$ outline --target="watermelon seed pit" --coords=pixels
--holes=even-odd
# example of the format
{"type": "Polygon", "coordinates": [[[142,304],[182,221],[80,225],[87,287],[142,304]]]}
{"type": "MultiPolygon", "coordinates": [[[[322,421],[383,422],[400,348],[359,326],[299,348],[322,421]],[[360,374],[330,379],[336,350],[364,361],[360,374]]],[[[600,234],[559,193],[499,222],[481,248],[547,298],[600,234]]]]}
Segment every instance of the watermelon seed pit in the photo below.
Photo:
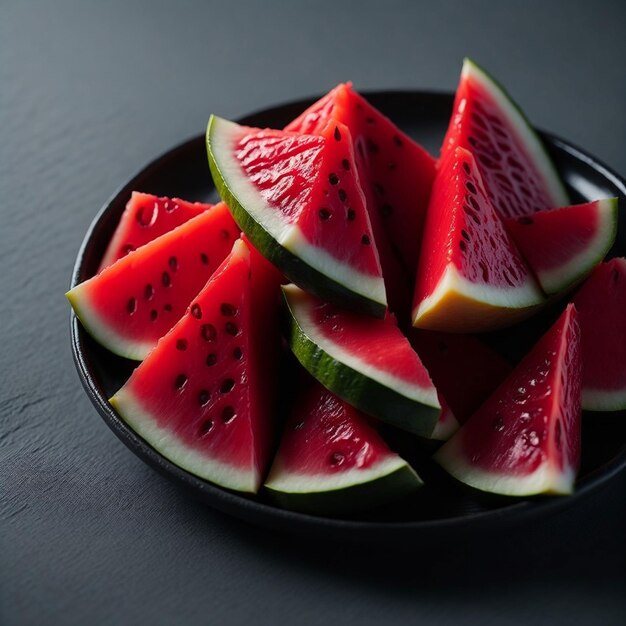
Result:
{"type": "Polygon", "coordinates": [[[206,361],[206,365],[210,367],[215,365],[217,362],[217,355],[214,353],[209,353],[207,357],[205,363],[206,361]]]}
{"type": "Polygon", "coordinates": [[[468,233],[465,229],[462,229],[461,232],[462,237],[467,241],[470,241],[470,237],[468,233]]]}
{"type": "Polygon", "coordinates": [[[364,234],[361,239],[361,243],[364,245],[370,245],[370,239],[368,235],[366,234],[364,234]]]}
{"type": "Polygon", "coordinates": [[[466,181],[465,186],[468,191],[473,195],[477,193],[477,191],[475,185],[470,181],[466,181]]]}
{"type": "Polygon", "coordinates": [[[243,353],[241,348],[240,347],[236,347],[233,351],[233,357],[237,360],[241,360],[243,356],[243,353]]]}
{"type": "Polygon", "coordinates": [[[127,305],[127,310],[130,315],[132,315],[136,312],[137,308],[137,303],[136,298],[132,297],[128,300],[127,305]]]}
{"type": "Polygon", "coordinates": [[[210,397],[210,396],[209,392],[205,389],[204,389],[199,392],[198,399],[200,406],[204,406],[208,404],[210,397]]]}
{"type": "Polygon", "coordinates": [[[463,162],[462,166],[464,171],[467,175],[470,175],[471,171],[471,169],[468,163],[467,162],[463,162]]]}
{"type": "Polygon", "coordinates": [[[154,292],[155,294],[154,288],[152,284],[148,283],[145,288],[144,291],[144,296],[149,302],[154,296],[154,292]]]}
{"type": "Polygon", "coordinates": [[[200,436],[203,436],[209,433],[212,429],[214,425],[213,421],[210,418],[202,423],[200,430],[200,436]]]}
{"type": "Polygon", "coordinates": [[[222,419],[224,423],[228,423],[232,421],[234,419],[235,415],[235,411],[234,407],[230,406],[226,406],[222,411],[222,419]]]}
{"type": "Polygon", "coordinates": [[[201,328],[201,334],[202,338],[206,341],[214,341],[217,335],[217,331],[214,325],[210,324],[203,324],[201,328]]]}
{"type": "Polygon", "coordinates": [[[202,310],[199,304],[195,303],[191,306],[191,313],[193,317],[197,319],[201,319],[202,317],[202,310]]]}
{"type": "Polygon", "coordinates": [[[184,374],[180,374],[176,377],[175,382],[175,387],[178,391],[182,391],[186,385],[188,381],[188,377],[184,374]]]}
{"type": "Polygon", "coordinates": [[[345,456],[343,453],[339,452],[335,452],[330,455],[330,464],[334,466],[340,466],[345,460],[345,456]]]}
{"type": "Polygon", "coordinates": [[[239,327],[235,324],[232,322],[227,322],[225,326],[225,330],[229,335],[233,336],[237,336],[239,333],[239,327]]]}
{"type": "Polygon", "coordinates": [[[322,221],[326,221],[330,218],[331,214],[329,210],[325,208],[323,208],[319,210],[319,216],[322,221]]]}
{"type": "Polygon", "coordinates": [[[466,245],[464,240],[460,240],[459,242],[459,246],[462,252],[465,252],[466,250],[466,245]]]}
{"type": "Polygon", "coordinates": [[[328,179],[331,185],[337,185],[340,181],[339,177],[334,173],[330,173],[328,177],[328,179]]]}
{"type": "Polygon", "coordinates": [[[142,207],[138,212],[136,218],[140,226],[148,228],[154,224],[157,218],[158,212],[158,206],[156,203],[151,207],[142,207]]]}
{"type": "Polygon", "coordinates": [[[227,303],[222,303],[220,307],[221,314],[224,316],[228,317],[232,317],[236,315],[237,313],[237,309],[234,305],[227,303]]]}

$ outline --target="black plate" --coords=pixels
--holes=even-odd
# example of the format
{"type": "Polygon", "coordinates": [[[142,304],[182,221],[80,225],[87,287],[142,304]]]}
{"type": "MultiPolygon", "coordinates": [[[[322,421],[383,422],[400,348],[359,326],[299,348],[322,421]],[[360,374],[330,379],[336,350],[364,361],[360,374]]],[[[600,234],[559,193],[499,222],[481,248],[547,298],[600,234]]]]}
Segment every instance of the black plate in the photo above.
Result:
{"type": "MultiPolygon", "coordinates": [[[[136,364],[114,356],[90,339],[73,314],[71,320],[71,339],[75,361],[82,384],[104,421],[128,447],[150,465],[213,507],[242,519],[273,528],[340,539],[427,542],[444,533],[473,534],[521,523],[529,518],[546,515],[573,504],[602,485],[626,466],[626,420],[619,414],[598,414],[585,416],[583,427],[583,460],[574,496],[517,500],[486,495],[464,487],[446,476],[432,464],[424,461],[425,455],[413,444],[401,451],[427,480],[419,495],[407,501],[346,519],[321,518],[282,510],[266,502],[262,496],[248,497],[219,488],[175,466],[153,449],[127,426],[107,401],[125,381],[136,364]]],[[[72,279],[72,287],[92,276],[133,190],[202,201],[216,200],[206,158],[204,134],[185,142],[151,163],[114,195],[95,219],[86,235],[78,255],[72,279]]],[[[409,91],[367,93],[372,103],[388,115],[404,130],[436,154],[447,126],[453,100],[450,94],[409,91]]],[[[575,202],[607,196],[626,197],[626,183],[593,157],[562,140],[544,133],[543,137],[575,202]]],[[[306,100],[264,110],[244,118],[241,122],[252,126],[281,128],[314,101],[306,100]]],[[[626,254],[626,234],[622,228],[613,253],[626,254]]]]}

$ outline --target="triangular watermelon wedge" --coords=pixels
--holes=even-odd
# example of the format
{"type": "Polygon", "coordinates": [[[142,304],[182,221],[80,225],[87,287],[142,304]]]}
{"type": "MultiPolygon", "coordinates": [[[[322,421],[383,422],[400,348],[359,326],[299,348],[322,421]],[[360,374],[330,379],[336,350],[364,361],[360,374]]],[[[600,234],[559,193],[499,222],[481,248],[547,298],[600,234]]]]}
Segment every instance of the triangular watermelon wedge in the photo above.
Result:
{"type": "Polygon", "coordinates": [[[617,231],[617,198],[611,198],[549,210],[539,211],[530,216],[504,219],[505,226],[523,256],[534,273],[542,289],[549,295],[557,294],[571,287],[588,275],[597,264],[601,262],[614,243],[617,231]]]}
{"type": "Polygon", "coordinates": [[[477,489],[505,495],[523,496],[544,493],[567,494],[572,492],[580,460],[581,395],[582,367],[580,345],[580,331],[575,307],[570,304],[558,320],[487,401],[447,443],[434,456],[435,460],[457,479],[477,489]]]}
{"type": "Polygon", "coordinates": [[[582,402],[584,410],[595,411],[614,411],[626,409],[626,258],[614,258],[607,262],[599,264],[575,295],[573,300],[579,312],[582,338],[583,382],[582,402]]]}
{"type": "Polygon", "coordinates": [[[449,125],[441,150],[441,158],[445,159],[447,154],[459,147],[470,150],[475,156],[488,194],[500,217],[517,217],[543,210],[570,204],[565,188],[542,142],[518,106],[497,81],[471,59],[465,59],[449,125]]]}
{"type": "Polygon", "coordinates": [[[287,126],[286,130],[315,134],[322,132],[330,120],[335,120],[349,127],[355,146],[355,154],[361,182],[364,190],[384,273],[391,305],[395,304],[396,312],[400,314],[403,308],[403,289],[414,283],[422,233],[430,192],[436,169],[436,161],[416,142],[404,133],[389,119],[352,88],[351,83],[340,84],[315,103],[287,126]],[[403,271],[397,265],[399,258],[403,271]]]}
{"type": "Polygon", "coordinates": [[[126,206],[125,210],[104,254],[98,272],[124,256],[185,222],[212,207],[211,204],[193,203],[177,198],[159,197],[149,194],[134,191],[126,206]]]}
{"type": "Polygon", "coordinates": [[[424,365],[391,316],[383,320],[378,320],[353,312],[340,309],[292,285],[282,287],[289,314],[289,330],[288,341],[293,352],[305,369],[328,389],[361,411],[404,430],[427,437],[431,436],[442,411],[437,392],[424,365]]]}
{"type": "Polygon", "coordinates": [[[267,468],[273,435],[277,376],[277,351],[280,345],[277,324],[277,310],[280,276],[266,260],[242,240],[237,240],[231,253],[194,300],[186,313],[134,372],[126,383],[111,399],[111,403],[126,422],[154,448],[175,464],[200,477],[229,489],[253,493],[257,491],[267,468]]]}
{"type": "Polygon", "coordinates": [[[355,164],[351,138],[348,128],[333,121],[320,136],[306,135],[274,130],[249,128],[212,116],[207,127],[207,151],[211,170],[217,189],[230,208],[236,220],[256,248],[281,270],[291,281],[321,297],[350,308],[356,308],[379,317],[384,315],[387,303],[380,263],[355,164]]]}
{"type": "Polygon", "coordinates": [[[532,314],[544,298],[533,277],[498,216],[483,185],[481,176],[472,154],[463,148],[456,148],[441,162],[431,195],[414,298],[413,325],[419,328],[449,332],[481,332],[511,325],[532,314]]]}
{"type": "Polygon", "coordinates": [[[182,316],[189,304],[230,251],[239,231],[225,204],[220,203],[120,259],[94,277],[78,285],[66,294],[77,316],[87,331],[101,344],[116,354],[133,360],[142,360],[163,336],[182,316]]]}
{"type": "Polygon", "coordinates": [[[336,515],[372,508],[409,494],[421,486],[422,482],[406,461],[390,450],[378,433],[368,422],[366,417],[318,384],[314,382],[304,393],[297,397],[292,414],[286,424],[280,445],[265,485],[268,494],[285,508],[322,515],[336,515]]]}

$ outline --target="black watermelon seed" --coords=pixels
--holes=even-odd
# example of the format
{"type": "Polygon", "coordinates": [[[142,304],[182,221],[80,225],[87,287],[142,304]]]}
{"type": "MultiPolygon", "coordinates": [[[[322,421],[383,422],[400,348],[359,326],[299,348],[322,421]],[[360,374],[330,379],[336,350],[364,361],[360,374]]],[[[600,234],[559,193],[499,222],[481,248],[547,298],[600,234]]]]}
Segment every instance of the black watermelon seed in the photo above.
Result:
{"type": "Polygon", "coordinates": [[[340,181],[339,177],[334,173],[330,173],[328,177],[329,181],[331,185],[337,185],[340,181]]]}
{"type": "Polygon", "coordinates": [[[377,194],[382,196],[383,194],[384,196],[384,187],[379,183],[374,183],[373,186],[374,189],[377,194]]]}
{"type": "Polygon", "coordinates": [[[131,315],[132,315],[136,312],[137,308],[137,302],[136,298],[132,297],[128,300],[127,305],[127,312],[131,315]]]}
{"type": "Polygon", "coordinates": [[[350,164],[348,160],[347,159],[343,159],[342,162],[342,167],[345,171],[349,171],[350,169],[350,164]]]}
{"type": "Polygon", "coordinates": [[[229,335],[233,336],[237,336],[239,333],[239,329],[237,325],[232,322],[227,322],[225,326],[225,330],[229,335]]]}
{"type": "Polygon", "coordinates": [[[158,312],[156,309],[152,309],[150,313],[150,317],[151,321],[156,321],[156,320],[158,316],[158,312]]]}
{"type": "Polygon", "coordinates": [[[241,360],[243,355],[242,349],[240,347],[236,347],[233,351],[233,357],[237,360],[241,360]]]}
{"type": "Polygon", "coordinates": [[[234,388],[235,382],[234,380],[229,378],[222,381],[220,388],[220,393],[225,394],[229,392],[234,388]]]}
{"type": "Polygon", "coordinates": [[[322,221],[327,221],[331,216],[331,215],[330,211],[326,208],[321,208],[319,211],[319,216],[322,221]]]}
{"type": "Polygon", "coordinates": [[[155,291],[154,290],[154,286],[153,288],[152,284],[147,284],[144,290],[144,296],[147,300],[151,300],[154,296],[155,291]]]}
{"type": "Polygon", "coordinates": [[[379,152],[379,147],[375,142],[371,140],[367,140],[367,145],[368,151],[374,154],[379,152]]]}
{"type": "Polygon", "coordinates": [[[200,260],[203,265],[208,265],[209,263],[209,258],[206,253],[201,253],[200,256],[200,260]]]}
{"type": "Polygon", "coordinates": [[[165,311],[170,312],[174,309],[173,308],[171,304],[166,303],[163,308],[165,311]]]}
{"type": "Polygon", "coordinates": [[[187,349],[188,343],[186,339],[178,339],[176,342],[176,349],[180,351],[184,351],[187,349]]]}
{"type": "Polygon", "coordinates": [[[466,244],[464,240],[460,240],[459,245],[460,248],[462,252],[465,252],[466,250],[466,244]]]}
{"type": "Polygon", "coordinates": [[[177,257],[173,256],[169,258],[168,263],[168,264],[170,268],[173,272],[177,270],[178,268],[178,262],[177,257]]]}
{"type": "Polygon", "coordinates": [[[199,392],[198,397],[198,401],[200,405],[200,406],[204,406],[209,403],[210,396],[209,392],[205,389],[204,389],[199,392]]]}
{"type": "Polygon", "coordinates": [[[214,353],[210,353],[207,357],[205,362],[208,367],[215,365],[217,362],[217,355],[214,353]]]}
{"type": "Polygon", "coordinates": [[[521,217],[517,220],[519,224],[525,225],[529,225],[534,223],[533,219],[529,217],[521,217]]]}
{"type": "Polygon", "coordinates": [[[204,421],[201,426],[200,429],[200,436],[203,436],[209,433],[213,428],[214,424],[212,420],[208,419],[209,420],[204,421]]]}
{"type": "Polygon", "coordinates": [[[350,208],[348,208],[347,213],[347,220],[350,221],[354,221],[356,217],[356,213],[354,209],[350,208]]]}
{"type": "Polygon", "coordinates": [[[232,317],[236,315],[237,313],[237,309],[234,305],[227,303],[222,303],[220,307],[221,314],[224,316],[228,317],[232,317]]]}
{"type": "Polygon", "coordinates": [[[230,238],[230,234],[228,230],[224,229],[222,229],[220,233],[221,238],[224,240],[226,240],[230,238]]]}
{"type": "Polygon", "coordinates": [[[393,212],[393,208],[390,204],[386,203],[381,206],[381,212],[384,216],[388,216],[392,214],[393,212]]]}
{"type": "Polygon", "coordinates": [[[465,229],[462,229],[461,232],[462,237],[466,240],[469,241],[470,239],[470,237],[468,233],[465,229]]]}
{"type": "Polygon", "coordinates": [[[341,134],[338,127],[336,126],[334,130],[334,138],[336,141],[340,141],[341,139],[341,134]]]}
{"type": "Polygon", "coordinates": [[[466,181],[465,185],[467,190],[472,194],[476,194],[477,192],[475,185],[470,181],[466,181]]]}
{"type": "Polygon", "coordinates": [[[463,162],[462,166],[465,173],[468,175],[471,173],[471,169],[468,163],[467,162],[463,162]]]}
{"type": "Polygon", "coordinates": [[[210,324],[203,324],[201,327],[201,334],[202,338],[206,341],[214,341],[217,335],[217,331],[214,325],[210,324]]]}
{"type": "Polygon", "coordinates": [[[199,304],[198,303],[194,303],[191,307],[190,311],[191,311],[192,316],[197,319],[201,319],[202,317],[202,310],[199,304]]]}
{"type": "Polygon", "coordinates": [[[171,284],[171,280],[170,276],[168,272],[163,272],[162,277],[162,283],[164,287],[169,287],[171,284]]]}
{"type": "Polygon", "coordinates": [[[338,194],[340,201],[345,202],[346,198],[347,200],[347,195],[345,191],[346,190],[340,189],[338,190],[338,194]]]}
{"type": "Polygon", "coordinates": [[[402,147],[403,145],[403,141],[398,135],[394,135],[393,139],[394,143],[397,147],[402,147]]]}
{"type": "Polygon", "coordinates": [[[184,374],[180,374],[176,377],[174,385],[176,389],[180,391],[185,387],[188,381],[188,377],[184,374]]]}
{"type": "Polygon", "coordinates": [[[222,419],[224,423],[228,423],[232,421],[234,419],[235,415],[235,409],[231,406],[226,406],[222,411],[222,419]]]}
{"type": "Polygon", "coordinates": [[[361,243],[364,245],[370,245],[370,237],[366,234],[364,234],[361,239],[361,243]]]}
{"type": "Polygon", "coordinates": [[[371,117],[367,117],[366,119],[366,123],[369,125],[374,125],[375,123],[375,119],[371,117]]]}

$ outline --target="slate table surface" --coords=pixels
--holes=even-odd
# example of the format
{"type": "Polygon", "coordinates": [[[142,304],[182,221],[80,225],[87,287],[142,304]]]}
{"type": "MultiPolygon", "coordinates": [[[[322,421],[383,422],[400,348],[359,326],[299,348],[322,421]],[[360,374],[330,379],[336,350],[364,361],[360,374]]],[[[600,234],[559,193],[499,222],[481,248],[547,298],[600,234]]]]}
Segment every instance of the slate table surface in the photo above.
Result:
{"type": "Polygon", "coordinates": [[[404,88],[454,90],[463,55],[475,57],[505,81],[534,123],[581,146],[626,175],[626,36],[626,3],[605,1],[449,2],[352,2],[32,1],[0,0],[0,367],[0,623],[4,625],[199,624],[334,624],[585,624],[603,626],[626,623],[625,476],[620,476],[591,497],[553,517],[474,543],[449,539],[416,552],[288,538],[236,521],[194,502],[128,451],[101,421],[80,386],[70,355],[67,303],[64,298],[77,248],[93,216],[114,190],[151,159],[186,138],[202,132],[210,111],[233,118],[266,106],[319,93],[348,78],[362,89],[404,88]]]}

